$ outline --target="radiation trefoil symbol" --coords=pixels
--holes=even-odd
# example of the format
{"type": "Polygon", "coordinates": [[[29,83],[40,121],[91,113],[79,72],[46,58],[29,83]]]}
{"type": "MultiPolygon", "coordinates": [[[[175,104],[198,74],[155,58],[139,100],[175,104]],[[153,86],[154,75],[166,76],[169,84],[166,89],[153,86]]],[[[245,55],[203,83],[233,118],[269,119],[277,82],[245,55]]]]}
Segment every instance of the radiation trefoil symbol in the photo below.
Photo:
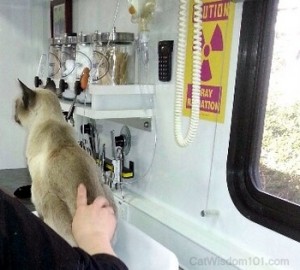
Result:
{"type": "Polygon", "coordinates": [[[209,61],[209,57],[211,53],[212,52],[223,51],[224,48],[223,43],[223,37],[221,29],[219,25],[217,24],[215,28],[211,39],[209,43],[206,43],[205,38],[203,33],[202,38],[203,49],[202,47],[204,57],[203,58],[202,66],[201,79],[203,81],[207,81],[211,80],[213,75],[212,72],[211,66],[209,61]]]}

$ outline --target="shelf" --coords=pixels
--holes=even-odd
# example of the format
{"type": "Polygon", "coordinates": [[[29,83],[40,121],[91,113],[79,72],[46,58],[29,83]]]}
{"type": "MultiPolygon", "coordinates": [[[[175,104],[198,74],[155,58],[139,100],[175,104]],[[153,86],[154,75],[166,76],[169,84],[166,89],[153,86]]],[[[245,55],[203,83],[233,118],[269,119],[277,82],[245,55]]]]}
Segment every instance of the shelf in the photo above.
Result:
{"type": "Polygon", "coordinates": [[[120,95],[118,96],[127,95],[153,95],[154,93],[154,85],[139,85],[135,84],[131,85],[100,85],[93,84],[89,85],[89,91],[91,95],[120,95]]]}
{"type": "MultiPolygon", "coordinates": [[[[153,108],[154,85],[89,85],[88,92],[91,96],[91,104],[76,103],[75,107],[74,114],[77,115],[93,119],[108,119],[113,121],[126,123],[134,127],[144,130],[151,131],[151,121],[153,114],[152,108],[153,108]]],[[[69,111],[72,101],[61,99],[60,103],[63,111],[69,111]]]]}
{"type": "MultiPolygon", "coordinates": [[[[144,110],[140,109],[132,110],[93,110],[90,105],[86,105],[78,103],[76,103],[74,113],[77,115],[87,117],[93,119],[111,119],[132,118],[151,118],[152,116],[152,109],[148,109],[144,110]]],[[[61,107],[63,111],[69,111],[70,107],[72,103],[71,101],[63,100],[64,99],[60,100],[61,107]]]]}

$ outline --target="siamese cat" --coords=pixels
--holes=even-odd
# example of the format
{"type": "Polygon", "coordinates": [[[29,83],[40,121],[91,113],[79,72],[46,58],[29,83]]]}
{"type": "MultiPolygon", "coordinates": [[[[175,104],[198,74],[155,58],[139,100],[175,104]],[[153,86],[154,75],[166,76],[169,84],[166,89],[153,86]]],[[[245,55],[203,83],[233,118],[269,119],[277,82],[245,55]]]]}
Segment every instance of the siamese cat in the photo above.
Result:
{"type": "Polygon", "coordinates": [[[100,195],[106,197],[116,213],[116,209],[111,192],[107,186],[103,184],[100,178],[100,170],[91,156],[78,145],[73,129],[66,121],[62,112],[59,101],[55,93],[46,89],[41,89],[31,90],[19,80],[23,96],[18,98],[15,103],[15,121],[27,129],[28,133],[26,152],[27,163],[32,181],[31,193],[32,201],[39,215],[46,223],[72,246],[77,246],[72,234],[71,225],[76,208],[77,189],[79,184],[83,182],[87,189],[88,204],[92,203],[96,197],[100,195]]]}

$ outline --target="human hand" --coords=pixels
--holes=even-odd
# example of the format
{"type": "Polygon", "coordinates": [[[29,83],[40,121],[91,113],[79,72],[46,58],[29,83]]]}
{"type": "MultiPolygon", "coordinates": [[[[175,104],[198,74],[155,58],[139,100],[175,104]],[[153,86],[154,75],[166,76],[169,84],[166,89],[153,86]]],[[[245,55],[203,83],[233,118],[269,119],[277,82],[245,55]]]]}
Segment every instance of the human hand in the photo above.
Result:
{"type": "Polygon", "coordinates": [[[86,187],[82,184],[78,185],[77,198],[77,208],[73,220],[72,225],[72,229],[73,235],[79,247],[81,248],[91,255],[98,253],[104,253],[108,254],[115,255],[111,245],[111,240],[113,236],[116,226],[116,218],[112,207],[110,207],[108,201],[103,197],[97,197],[91,205],[87,205],[87,194],[86,187]]]}

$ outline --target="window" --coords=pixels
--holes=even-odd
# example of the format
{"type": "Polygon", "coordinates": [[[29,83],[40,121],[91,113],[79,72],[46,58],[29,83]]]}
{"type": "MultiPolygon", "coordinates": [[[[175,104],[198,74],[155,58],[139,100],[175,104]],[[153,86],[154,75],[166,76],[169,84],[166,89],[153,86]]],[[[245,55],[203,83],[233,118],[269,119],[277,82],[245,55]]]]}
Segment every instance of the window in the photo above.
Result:
{"type": "Polygon", "coordinates": [[[260,174],[261,187],[264,191],[295,203],[300,204],[300,18],[300,1],[282,0],[278,4],[277,18],[275,26],[275,33],[270,78],[269,82],[267,102],[261,151],[260,158],[260,174]]]}
{"type": "Polygon", "coordinates": [[[240,40],[239,55],[230,140],[227,164],[227,178],[229,191],[235,205],[245,216],[254,221],[294,239],[300,241],[300,98],[300,0],[258,0],[244,3],[240,40]]]}

